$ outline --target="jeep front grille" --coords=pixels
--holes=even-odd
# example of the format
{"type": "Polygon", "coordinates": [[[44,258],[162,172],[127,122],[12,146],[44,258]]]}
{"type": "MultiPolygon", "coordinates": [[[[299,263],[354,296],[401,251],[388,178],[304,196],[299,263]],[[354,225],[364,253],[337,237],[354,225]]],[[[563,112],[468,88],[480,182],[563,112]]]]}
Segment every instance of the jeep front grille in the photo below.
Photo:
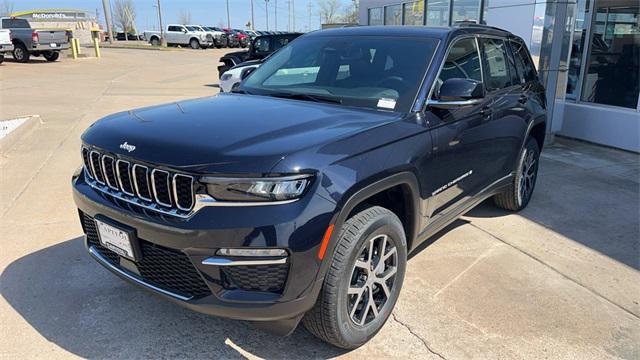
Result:
{"type": "Polygon", "coordinates": [[[115,155],[106,154],[101,151],[88,149],[87,147],[82,147],[82,155],[85,173],[89,184],[98,190],[125,201],[156,210],[162,213],[181,216],[185,216],[194,208],[195,202],[194,178],[188,175],[151,167],[124,159],[119,158],[115,155]]]}

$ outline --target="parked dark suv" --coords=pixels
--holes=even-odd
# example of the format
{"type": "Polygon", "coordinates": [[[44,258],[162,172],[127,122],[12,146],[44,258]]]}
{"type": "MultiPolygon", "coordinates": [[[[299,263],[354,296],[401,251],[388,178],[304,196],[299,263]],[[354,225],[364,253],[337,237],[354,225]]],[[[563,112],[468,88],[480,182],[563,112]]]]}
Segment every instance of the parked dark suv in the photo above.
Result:
{"type": "Polygon", "coordinates": [[[283,34],[258,36],[251,40],[248,50],[228,53],[222,56],[219,61],[223,64],[218,66],[218,73],[220,78],[227,70],[231,69],[231,68],[247,61],[258,60],[264,59],[301,35],[300,33],[287,33],[283,34]]]}
{"type": "Polygon", "coordinates": [[[310,332],[330,343],[343,348],[359,347],[377,333],[392,312],[403,282],[408,253],[478,203],[492,196],[499,207],[517,212],[531,200],[545,133],[545,103],[543,90],[523,40],[501,29],[468,25],[449,28],[393,27],[358,27],[326,30],[306,34],[274,54],[232,93],[118,113],[97,121],[82,136],[82,166],[72,178],[73,191],[91,257],[120,277],[190,309],[217,316],[256,321],[281,334],[289,334],[301,320],[310,332]]]}

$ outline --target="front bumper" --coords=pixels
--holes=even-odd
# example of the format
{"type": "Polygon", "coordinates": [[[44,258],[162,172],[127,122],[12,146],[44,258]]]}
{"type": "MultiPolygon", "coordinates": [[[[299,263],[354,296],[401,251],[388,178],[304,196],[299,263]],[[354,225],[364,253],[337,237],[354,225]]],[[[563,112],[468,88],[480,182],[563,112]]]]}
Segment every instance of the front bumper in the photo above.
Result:
{"type": "MultiPolygon", "coordinates": [[[[80,211],[88,251],[95,260],[120,277],[173,302],[202,313],[235,319],[257,321],[276,321],[294,318],[309,310],[314,304],[321,285],[322,276],[319,276],[320,262],[315,255],[335,205],[320,197],[311,194],[296,202],[284,205],[252,207],[216,207],[202,209],[188,219],[180,219],[135,209],[91,188],[81,175],[73,179],[73,196],[80,211]],[[267,286],[258,290],[235,285],[229,286],[228,276],[232,276],[220,262],[206,261],[216,257],[216,251],[220,248],[251,248],[283,248],[287,250],[286,271],[280,268],[279,279],[285,276],[283,288],[267,286]],[[84,222],[86,217],[90,219],[97,216],[135,230],[135,238],[142,251],[137,263],[118,257],[116,253],[107,254],[96,241],[96,234],[84,222]],[[166,286],[162,276],[175,276],[169,284],[198,282],[203,284],[196,293],[188,294],[183,291],[175,291],[176,286],[166,286]],[[151,267],[166,269],[174,263],[158,263],[173,255],[182,259],[182,265],[157,276],[146,276],[151,267]],[[183,276],[185,272],[193,272],[194,276],[190,279],[183,276]],[[158,251],[163,253],[154,255],[158,251]]],[[[245,267],[245,280],[260,277],[260,269],[245,267]]],[[[268,275],[263,281],[271,281],[268,275]]]]}

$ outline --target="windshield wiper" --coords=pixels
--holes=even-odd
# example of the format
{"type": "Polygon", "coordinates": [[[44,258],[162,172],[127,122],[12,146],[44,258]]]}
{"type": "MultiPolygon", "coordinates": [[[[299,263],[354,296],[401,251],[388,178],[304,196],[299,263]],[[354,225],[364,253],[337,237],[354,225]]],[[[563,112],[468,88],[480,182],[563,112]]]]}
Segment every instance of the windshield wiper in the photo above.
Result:
{"type": "Polygon", "coordinates": [[[342,104],[342,99],[337,97],[320,95],[315,95],[303,93],[292,93],[282,92],[280,93],[274,93],[264,94],[267,96],[278,97],[282,98],[302,100],[318,102],[334,103],[338,104],[342,104]]]}

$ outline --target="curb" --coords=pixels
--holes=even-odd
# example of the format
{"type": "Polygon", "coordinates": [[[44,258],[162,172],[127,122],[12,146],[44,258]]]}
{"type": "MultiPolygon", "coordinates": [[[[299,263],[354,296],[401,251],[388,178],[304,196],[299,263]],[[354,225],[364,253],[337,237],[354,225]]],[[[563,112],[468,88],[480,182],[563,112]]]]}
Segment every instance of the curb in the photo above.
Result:
{"type": "MultiPolygon", "coordinates": [[[[21,139],[38,125],[44,123],[39,115],[24,115],[26,116],[21,116],[15,119],[28,118],[25,122],[4,137],[0,139],[0,154],[3,154],[15,147],[16,145],[21,139]]],[[[6,119],[9,120],[15,120],[13,119],[6,119]]],[[[0,119],[0,124],[2,121],[0,119]]]]}

